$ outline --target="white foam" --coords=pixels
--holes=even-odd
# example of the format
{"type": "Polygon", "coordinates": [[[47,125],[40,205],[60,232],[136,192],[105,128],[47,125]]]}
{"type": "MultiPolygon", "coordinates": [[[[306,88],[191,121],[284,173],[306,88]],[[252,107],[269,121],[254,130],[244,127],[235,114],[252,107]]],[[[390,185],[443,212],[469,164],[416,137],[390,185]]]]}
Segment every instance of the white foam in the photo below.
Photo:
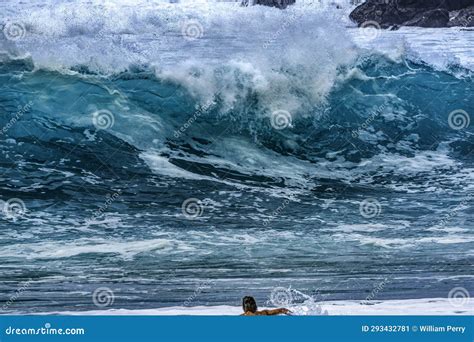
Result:
{"type": "Polygon", "coordinates": [[[439,149],[436,151],[418,151],[416,155],[412,157],[409,157],[393,153],[384,153],[365,161],[361,162],[359,166],[363,166],[365,170],[370,169],[380,169],[380,166],[383,166],[384,171],[391,171],[401,175],[412,174],[416,174],[420,172],[428,172],[437,169],[449,170],[456,165],[456,161],[449,156],[449,150],[444,147],[439,149]]]}
{"type": "Polygon", "coordinates": [[[386,238],[362,234],[356,233],[351,233],[347,234],[335,234],[333,239],[344,241],[356,241],[363,245],[373,245],[385,248],[398,248],[396,249],[414,247],[423,244],[427,244],[431,245],[438,244],[459,244],[473,242],[474,240],[474,236],[470,234],[459,235],[449,234],[443,236],[423,237],[419,237],[415,239],[411,238],[386,238]]]}
{"type": "Polygon", "coordinates": [[[349,30],[359,46],[374,52],[382,53],[392,58],[397,59],[404,56],[412,60],[421,61],[443,71],[451,65],[460,65],[470,70],[474,70],[474,30],[468,30],[460,28],[432,28],[404,27],[397,31],[383,30],[379,30],[374,34],[367,31],[368,30],[354,28],[349,30]]]}
{"type": "MultiPolygon", "coordinates": [[[[474,299],[468,298],[462,307],[453,306],[447,298],[431,298],[427,299],[412,299],[369,301],[335,301],[319,302],[323,311],[327,310],[329,315],[472,315],[474,306],[474,299]]],[[[155,316],[186,315],[201,315],[220,316],[225,315],[236,316],[242,313],[241,307],[229,306],[197,306],[195,307],[172,307],[153,309],[141,309],[135,310],[121,309],[82,311],[69,311],[42,313],[46,314],[83,315],[151,315],[155,316]]]]}
{"type": "Polygon", "coordinates": [[[193,96],[204,103],[214,98],[218,92],[223,103],[222,113],[230,112],[246,96],[258,96],[264,115],[269,115],[276,110],[284,110],[296,115],[311,106],[323,102],[337,80],[340,66],[353,63],[358,54],[342,22],[334,19],[334,10],[317,4],[309,5],[302,3],[284,10],[261,6],[243,7],[236,3],[189,2],[178,4],[171,4],[160,1],[138,0],[132,5],[127,1],[110,1],[94,0],[75,2],[57,1],[36,5],[15,6],[11,0],[0,5],[0,9],[10,9],[8,15],[0,15],[0,22],[18,23],[24,30],[24,37],[16,41],[0,40],[0,51],[22,56],[30,55],[35,65],[42,68],[65,70],[82,65],[102,73],[115,73],[135,64],[145,64],[154,68],[158,77],[171,80],[185,86],[193,96]],[[191,25],[198,40],[185,32],[191,25]]]}
{"type": "Polygon", "coordinates": [[[180,244],[174,241],[163,239],[155,239],[134,241],[130,241],[106,239],[78,239],[73,242],[61,241],[16,244],[3,248],[0,253],[0,257],[12,258],[24,257],[28,259],[43,258],[66,258],[82,254],[92,253],[105,254],[116,254],[126,259],[131,258],[136,255],[143,252],[164,252],[174,249],[180,249],[180,244]]]}

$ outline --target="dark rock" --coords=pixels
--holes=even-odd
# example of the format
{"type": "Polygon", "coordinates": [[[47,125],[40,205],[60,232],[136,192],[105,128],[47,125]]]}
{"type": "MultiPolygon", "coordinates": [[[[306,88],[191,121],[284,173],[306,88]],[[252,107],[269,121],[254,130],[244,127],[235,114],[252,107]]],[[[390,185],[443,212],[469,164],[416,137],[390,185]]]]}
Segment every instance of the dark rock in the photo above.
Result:
{"type": "Polygon", "coordinates": [[[376,22],[383,28],[388,28],[395,25],[403,25],[403,23],[414,18],[419,11],[415,8],[403,7],[399,7],[395,0],[383,1],[369,0],[356,8],[350,15],[350,18],[360,26],[367,22],[376,22]]]}
{"type": "MultiPolygon", "coordinates": [[[[445,27],[449,25],[450,11],[464,10],[470,6],[474,6],[474,0],[368,0],[359,6],[350,14],[350,18],[360,26],[368,22],[376,22],[382,28],[389,28],[395,26],[409,26],[432,27],[445,27]]],[[[470,22],[469,15],[463,14],[459,19],[466,18],[465,21],[470,22]]]]}
{"type": "Polygon", "coordinates": [[[396,5],[400,8],[409,8],[430,9],[436,9],[441,8],[445,9],[446,7],[446,1],[444,0],[396,0],[396,5]]]}
{"type": "Polygon", "coordinates": [[[446,8],[450,11],[452,11],[464,9],[474,5],[474,0],[446,0],[446,8]]]}
{"type": "Polygon", "coordinates": [[[433,9],[424,12],[417,15],[412,19],[408,21],[403,24],[405,26],[414,26],[431,28],[442,27],[447,27],[449,20],[449,11],[445,9],[433,9]]]}
{"type": "Polygon", "coordinates": [[[252,5],[261,5],[280,8],[281,9],[283,9],[290,5],[294,4],[296,0],[247,0],[243,0],[241,4],[245,6],[252,5]]]}
{"type": "Polygon", "coordinates": [[[453,13],[453,14],[452,18],[448,24],[449,27],[459,26],[466,27],[474,27],[474,6],[472,6],[465,9],[460,10],[459,12],[453,13]]]}
{"type": "Polygon", "coordinates": [[[474,5],[474,0],[395,0],[399,8],[400,7],[427,9],[445,9],[449,11],[459,10],[474,5]]]}

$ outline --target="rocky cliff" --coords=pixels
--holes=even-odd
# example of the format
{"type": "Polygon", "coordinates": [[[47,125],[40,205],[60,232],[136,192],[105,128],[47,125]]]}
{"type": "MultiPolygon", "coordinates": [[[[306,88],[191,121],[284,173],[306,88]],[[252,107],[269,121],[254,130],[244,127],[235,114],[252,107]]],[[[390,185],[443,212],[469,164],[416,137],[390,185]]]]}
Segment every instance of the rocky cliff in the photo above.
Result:
{"type": "Polygon", "coordinates": [[[359,6],[350,14],[350,18],[360,26],[368,22],[376,22],[382,28],[402,26],[437,27],[448,27],[455,26],[474,27],[474,0],[368,0],[359,6]]]}

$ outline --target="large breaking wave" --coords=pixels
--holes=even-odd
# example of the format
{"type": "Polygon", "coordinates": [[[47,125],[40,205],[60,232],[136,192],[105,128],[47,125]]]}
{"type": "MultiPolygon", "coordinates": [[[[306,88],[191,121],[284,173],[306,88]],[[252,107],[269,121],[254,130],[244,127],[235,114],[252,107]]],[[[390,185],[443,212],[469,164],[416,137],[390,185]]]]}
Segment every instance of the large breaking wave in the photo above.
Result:
{"type": "MultiPolygon", "coordinates": [[[[90,308],[89,287],[106,285],[116,290],[118,307],[182,305],[202,279],[211,280],[218,290],[200,294],[204,304],[227,304],[250,287],[260,299],[277,283],[302,289],[320,289],[334,299],[361,299],[374,288],[376,279],[394,275],[383,294],[387,298],[444,297],[452,287],[471,282],[469,248],[473,242],[467,204],[474,185],[472,156],[474,99],[471,51],[457,56],[458,48],[433,53],[440,42],[418,50],[403,40],[403,31],[384,34],[366,46],[366,32],[347,28],[346,11],[303,4],[283,10],[216,3],[171,4],[154,1],[31,2],[23,5],[10,0],[0,3],[2,30],[0,37],[0,199],[21,199],[27,213],[14,218],[1,216],[0,257],[12,293],[22,279],[34,279],[22,311],[90,308]],[[369,47],[382,42],[392,48],[389,54],[369,47]]],[[[471,46],[460,41],[472,41],[472,32],[441,31],[437,37],[458,37],[457,46],[471,46]]]]}
{"type": "Polygon", "coordinates": [[[8,138],[16,141],[4,153],[19,153],[27,160],[38,156],[22,153],[21,140],[34,138],[46,143],[58,140],[73,144],[81,140],[89,141],[95,149],[108,149],[95,137],[106,136],[117,144],[124,142],[156,173],[168,176],[212,179],[219,175],[238,181],[255,179],[273,184],[307,186],[308,179],[334,177],[351,182],[368,173],[376,173],[379,182],[389,175],[413,173],[444,167],[451,168],[464,161],[472,149],[472,131],[452,129],[449,115],[455,111],[460,120],[468,120],[474,105],[471,71],[451,65],[448,70],[435,70],[426,63],[409,61],[407,55],[389,56],[369,54],[355,45],[335,12],[304,5],[284,11],[259,7],[247,8],[226,4],[177,5],[162,3],[134,5],[73,5],[62,3],[55,6],[31,6],[34,11],[19,11],[14,18],[4,19],[7,24],[13,20],[18,26],[22,39],[9,39],[5,32],[2,42],[2,94],[3,127],[8,126],[8,138]],[[106,130],[97,125],[97,118],[105,120],[106,130]],[[50,129],[49,134],[44,134],[46,122],[50,129]],[[362,161],[364,166],[351,170],[362,161]],[[27,112],[20,109],[30,103],[27,112]],[[20,124],[10,125],[12,119],[20,124]]]}

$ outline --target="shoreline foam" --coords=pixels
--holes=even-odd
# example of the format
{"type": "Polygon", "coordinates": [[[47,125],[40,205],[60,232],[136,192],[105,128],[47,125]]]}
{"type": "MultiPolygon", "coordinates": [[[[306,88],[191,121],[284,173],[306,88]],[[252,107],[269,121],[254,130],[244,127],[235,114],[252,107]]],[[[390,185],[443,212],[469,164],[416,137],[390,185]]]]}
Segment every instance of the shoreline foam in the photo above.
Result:
{"type": "MultiPolygon", "coordinates": [[[[474,310],[468,308],[474,308],[474,299],[470,298],[465,298],[463,305],[457,306],[453,305],[447,298],[430,298],[426,299],[383,300],[373,300],[367,305],[365,301],[334,301],[320,302],[323,313],[326,309],[328,315],[406,315],[472,315],[474,310]]],[[[241,307],[221,305],[223,306],[205,306],[185,307],[181,306],[152,309],[116,309],[102,310],[80,311],[71,311],[39,313],[41,315],[57,314],[64,315],[140,315],[150,316],[199,315],[213,316],[218,315],[229,315],[233,316],[240,315],[242,311],[241,307]]]]}

